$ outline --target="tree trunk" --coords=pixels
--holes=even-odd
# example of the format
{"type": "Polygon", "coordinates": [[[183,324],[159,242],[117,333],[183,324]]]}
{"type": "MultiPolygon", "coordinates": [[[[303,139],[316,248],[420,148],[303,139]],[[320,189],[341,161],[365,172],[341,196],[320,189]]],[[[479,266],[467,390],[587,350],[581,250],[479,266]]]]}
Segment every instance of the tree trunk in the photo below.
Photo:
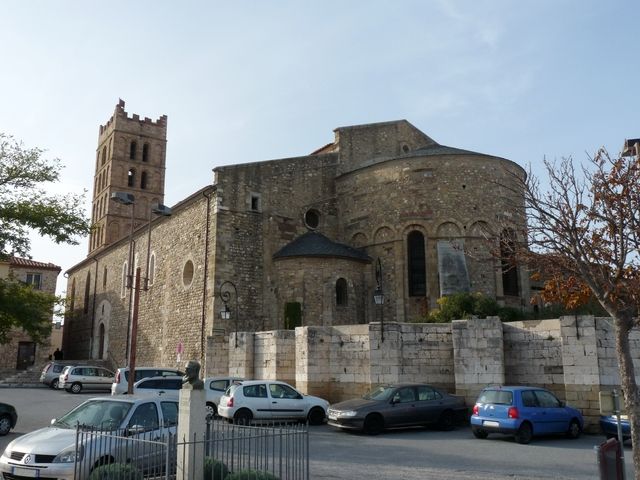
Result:
{"type": "Polygon", "coordinates": [[[616,351],[618,359],[621,387],[624,394],[624,404],[626,412],[628,416],[631,429],[631,437],[633,444],[633,461],[635,473],[635,479],[640,480],[640,405],[635,374],[635,370],[630,350],[629,337],[630,328],[633,324],[633,319],[626,314],[619,314],[614,317],[616,351]]]}

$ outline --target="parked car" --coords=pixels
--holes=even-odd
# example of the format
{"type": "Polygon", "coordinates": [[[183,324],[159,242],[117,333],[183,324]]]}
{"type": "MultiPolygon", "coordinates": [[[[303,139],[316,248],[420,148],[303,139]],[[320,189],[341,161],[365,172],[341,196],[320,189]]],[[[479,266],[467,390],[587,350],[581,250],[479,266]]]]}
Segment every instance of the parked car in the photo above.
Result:
{"type": "Polygon", "coordinates": [[[40,378],[40,382],[45,384],[54,389],[58,389],[59,378],[65,366],[70,365],[69,362],[49,361],[43,368],[40,378]]]}
{"type": "Polygon", "coordinates": [[[466,418],[467,410],[463,398],[449,394],[444,391],[429,385],[421,384],[405,383],[407,384],[383,385],[374,388],[361,398],[344,401],[330,406],[328,413],[328,425],[343,429],[361,430],[374,435],[382,432],[385,428],[402,427],[421,425],[435,425],[444,430],[448,430],[454,427],[455,423],[466,418]]]}
{"type": "Polygon", "coordinates": [[[133,387],[133,395],[148,395],[150,394],[155,395],[175,394],[175,398],[177,398],[177,392],[183,387],[183,377],[174,375],[172,376],[164,376],[143,378],[135,383],[133,387]]]}
{"type": "Polygon", "coordinates": [[[523,444],[529,443],[534,436],[552,434],[564,434],[570,438],[579,438],[583,428],[583,416],[577,409],[567,406],[548,390],[529,386],[500,386],[486,388],[481,392],[474,407],[470,422],[473,434],[477,438],[483,439],[492,433],[514,435],[517,442],[523,444]]]}
{"type": "Polygon", "coordinates": [[[161,449],[154,449],[149,441],[144,449],[132,444],[137,439],[166,441],[168,435],[176,433],[179,402],[158,397],[128,397],[93,398],[79,405],[60,418],[52,420],[51,425],[21,436],[9,443],[0,459],[0,473],[4,474],[4,478],[20,479],[27,478],[45,478],[86,480],[93,469],[106,461],[141,464],[148,469],[159,468],[165,464],[166,456],[161,449]],[[76,440],[80,445],[76,455],[76,440]],[[106,437],[102,435],[115,435],[106,437]]]}
{"type": "Polygon", "coordinates": [[[206,394],[206,401],[207,417],[213,417],[217,415],[217,409],[220,399],[231,384],[236,384],[245,380],[237,377],[208,377],[203,380],[206,394]]]}
{"type": "MultiPolygon", "coordinates": [[[[618,438],[617,419],[616,415],[603,416],[604,415],[600,417],[600,426],[602,431],[608,439],[611,438],[618,438]]],[[[629,420],[627,415],[620,415],[620,423],[622,432],[623,442],[631,438],[631,433],[629,420]]]]}
{"type": "Polygon", "coordinates": [[[220,399],[218,406],[218,415],[236,423],[249,424],[253,420],[306,420],[312,425],[318,425],[324,422],[329,404],[326,400],[316,397],[302,394],[288,384],[279,381],[253,380],[231,385],[220,399]]]}
{"type": "Polygon", "coordinates": [[[64,389],[68,392],[76,394],[80,393],[83,389],[94,390],[104,390],[109,391],[114,373],[102,367],[86,365],[79,366],[68,366],[64,368],[62,373],[59,377],[58,388],[64,389]]]}
{"type": "MultiPolygon", "coordinates": [[[[160,367],[136,367],[135,372],[134,383],[144,378],[152,377],[175,376],[181,376],[185,373],[177,369],[160,367]]],[[[128,390],[129,368],[127,367],[117,368],[111,387],[111,395],[126,394],[128,390]]]]}
{"type": "Polygon", "coordinates": [[[11,429],[15,427],[17,420],[17,413],[15,408],[11,405],[4,403],[0,403],[0,436],[7,435],[11,429]]]}

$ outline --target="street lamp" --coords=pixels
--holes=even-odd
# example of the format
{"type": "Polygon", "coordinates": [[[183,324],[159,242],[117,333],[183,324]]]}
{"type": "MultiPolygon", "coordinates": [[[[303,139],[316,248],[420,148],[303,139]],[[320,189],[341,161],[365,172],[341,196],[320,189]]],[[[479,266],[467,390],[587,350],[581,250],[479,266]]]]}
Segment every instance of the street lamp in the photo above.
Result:
{"type": "Polygon", "coordinates": [[[384,342],[384,315],[383,311],[384,299],[384,294],[382,288],[382,270],[380,258],[377,259],[375,274],[377,285],[373,295],[374,303],[380,307],[380,314],[381,336],[381,342],[384,342]]]}
{"type": "Polygon", "coordinates": [[[231,316],[231,312],[228,304],[231,297],[231,291],[233,290],[234,295],[235,299],[236,313],[234,320],[234,330],[235,348],[237,348],[238,344],[237,336],[238,332],[238,318],[239,314],[238,305],[238,296],[236,286],[230,281],[225,281],[220,285],[219,295],[224,304],[224,309],[220,311],[220,315],[221,319],[228,321],[231,316]]]}
{"type": "MultiPolygon", "coordinates": [[[[133,281],[134,277],[133,272],[133,242],[134,220],[134,212],[135,198],[133,194],[125,192],[112,192],[111,199],[117,203],[124,205],[131,206],[131,222],[129,238],[129,249],[126,288],[132,290],[132,294],[129,299],[129,325],[127,330],[128,334],[127,342],[128,346],[129,375],[128,382],[128,393],[133,394],[133,384],[135,380],[135,373],[137,342],[137,330],[140,290],[141,268],[137,266],[135,274],[135,286],[133,281]]],[[[149,268],[152,214],[167,216],[171,215],[171,209],[161,204],[154,204],[149,212],[148,225],[146,276],[144,280],[144,291],[148,290],[149,277],[150,269],[149,268]]]]}

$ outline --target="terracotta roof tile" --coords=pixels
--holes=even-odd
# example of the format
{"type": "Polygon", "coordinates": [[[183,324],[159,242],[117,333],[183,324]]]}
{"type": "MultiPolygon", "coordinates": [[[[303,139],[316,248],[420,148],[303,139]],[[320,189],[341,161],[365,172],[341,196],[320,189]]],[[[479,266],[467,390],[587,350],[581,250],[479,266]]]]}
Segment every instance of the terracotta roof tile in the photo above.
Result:
{"type": "Polygon", "coordinates": [[[61,267],[51,263],[46,263],[34,261],[34,260],[17,257],[9,257],[9,263],[13,266],[28,268],[33,268],[45,270],[55,270],[60,271],[61,267]]]}

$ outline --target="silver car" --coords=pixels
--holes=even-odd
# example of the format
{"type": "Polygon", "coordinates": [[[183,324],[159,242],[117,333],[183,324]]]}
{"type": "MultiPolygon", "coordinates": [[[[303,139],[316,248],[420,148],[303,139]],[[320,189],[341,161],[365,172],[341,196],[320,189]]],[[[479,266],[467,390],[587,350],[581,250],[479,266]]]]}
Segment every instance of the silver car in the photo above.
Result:
{"type": "Polygon", "coordinates": [[[70,365],[70,362],[49,361],[44,367],[41,374],[40,378],[40,382],[45,384],[54,389],[58,389],[59,377],[66,366],[70,365]]]}
{"type": "Polygon", "coordinates": [[[139,398],[130,396],[124,397],[93,398],[81,404],[60,418],[52,420],[51,425],[16,438],[7,447],[0,458],[0,478],[52,478],[66,480],[85,480],[96,467],[109,462],[132,463],[149,472],[159,471],[163,466],[167,453],[160,445],[176,434],[178,415],[178,401],[164,398],[145,397],[139,398]]]}
{"type": "Polygon", "coordinates": [[[114,373],[104,368],[95,366],[84,365],[78,366],[66,366],[59,378],[58,388],[75,394],[79,393],[84,389],[110,391],[113,380],[114,373]]]}

